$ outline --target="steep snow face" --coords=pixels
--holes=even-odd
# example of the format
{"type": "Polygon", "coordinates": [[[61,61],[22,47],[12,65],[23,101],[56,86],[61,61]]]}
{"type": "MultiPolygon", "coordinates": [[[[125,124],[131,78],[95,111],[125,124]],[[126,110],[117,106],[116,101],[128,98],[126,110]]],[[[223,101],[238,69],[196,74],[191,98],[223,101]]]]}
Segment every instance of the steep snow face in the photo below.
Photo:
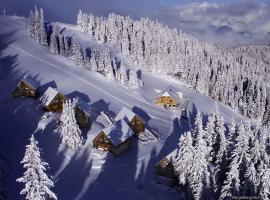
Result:
{"type": "Polygon", "coordinates": [[[11,165],[11,189],[15,199],[20,199],[19,191],[21,190],[20,186],[15,182],[16,178],[21,177],[23,173],[20,162],[30,135],[36,130],[40,119],[44,114],[38,101],[26,98],[12,99],[10,94],[13,89],[26,73],[40,82],[41,86],[41,92],[45,91],[48,87],[59,88],[65,96],[77,96],[91,106],[91,110],[100,110],[110,114],[112,118],[124,107],[139,115],[148,125],[152,129],[158,133],[160,140],[154,143],[142,144],[134,138],[131,150],[116,160],[109,154],[98,151],[92,147],[92,140],[100,130],[104,128],[103,122],[99,123],[93,115],[93,123],[90,130],[83,133],[87,138],[86,142],[80,151],[71,151],[65,144],[60,144],[57,132],[57,119],[50,121],[35,136],[43,150],[42,156],[50,165],[49,174],[54,175],[55,191],[59,199],[105,199],[111,197],[115,199],[129,199],[133,200],[140,199],[179,199],[178,192],[163,190],[153,184],[154,165],[176,148],[181,134],[190,129],[189,122],[179,118],[177,112],[169,111],[153,104],[152,99],[158,94],[154,91],[162,91],[172,84],[178,92],[182,92],[185,97],[189,98],[189,107],[190,123],[198,109],[206,116],[216,103],[219,112],[224,116],[226,123],[234,117],[238,120],[243,118],[228,107],[209,98],[199,94],[188,88],[183,83],[165,76],[155,76],[145,72],[143,78],[144,87],[133,90],[129,90],[97,73],[89,71],[75,65],[69,60],[58,55],[49,54],[49,49],[39,45],[25,33],[26,20],[21,18],[0,16],[0,23],[0,89],[1,93],[0,98],[0,138],[1,152],[8,160],[11,165]]]}

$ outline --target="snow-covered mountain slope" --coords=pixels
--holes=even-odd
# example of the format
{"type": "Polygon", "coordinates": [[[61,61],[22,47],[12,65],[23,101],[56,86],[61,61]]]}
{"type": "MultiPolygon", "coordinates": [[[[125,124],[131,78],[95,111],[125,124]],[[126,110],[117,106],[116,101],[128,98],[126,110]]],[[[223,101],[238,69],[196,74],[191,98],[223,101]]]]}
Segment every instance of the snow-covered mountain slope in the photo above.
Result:
{"type": "MultiPolygon", "coordinates": [[[[42,157],[50,164],[50,173],[55,177],[55,191],[60,199],[105,199],[111,196],[115,199],[178,199],[178,192],[161,190],[153,182],[154,166],[159,160],[176,148],[180,135],[191,128],[186,120],[180,119],[179,113],[166,110],[155,105],[152,102],[158,92],[170,86],[174,87],[176,91],[183,93],[184,97],[189,98],[189,111],[192,121],[197,109],[202,111],[205,118],[216,104],[219,111],[224,117],[226,122],[230,121],[234,117],[238,120],[243,118],[229,107],[217,102],[186,87],[183,83],[165,76],[154,76],[148,73],[143,73],[144,86],[138,89],[130,90],[112,81],[106,79],[98,73],[89,71],[75,65],[69,60],[61,56],[50,54],[48,49],[39,45],[26,34],[26,20],[22,18],[0,16],[0,23],[0,118],[1,133],[0,148],[2,153],[8,160],[11,166],[11,191],[15,199],[20,199],[19,192],[21,188],[15,181],[23,172],[19,162],[23,156],[25,146],[31,134],[37,129],[37,125],[41,123],[40,118],[44,114],[40,107],[40,101],[25,98],[11,99],[11,92],[19,81],[27,74],[35,78],[44,87],[49,86],[56,86],[64,94],[70,97],[77,96],[89,106],[109,112],[113,115],[117,114],[123,106],[132,110],[144,119],[150,128],[156,130],[161,138],[157,143],[143,144],[134,140],[131,151],[118,158],[114,158],[110,154],[97,152],[92,146],[92,140],[96,133],[103,127],[102,123],[94,122],[90,130],[87,134],[87,140],[82,150],[78,152],[73,152],[60,142],[55,129],[56,125],[54,120],[44,125],[42,131],[36,132],[36,136],[43,151],[42,157]]],[[[57,118],[57,115],[52,115],[52,118],[57,118]]],[[[72,28],[67,27],[70,32],[72,28]]]]}

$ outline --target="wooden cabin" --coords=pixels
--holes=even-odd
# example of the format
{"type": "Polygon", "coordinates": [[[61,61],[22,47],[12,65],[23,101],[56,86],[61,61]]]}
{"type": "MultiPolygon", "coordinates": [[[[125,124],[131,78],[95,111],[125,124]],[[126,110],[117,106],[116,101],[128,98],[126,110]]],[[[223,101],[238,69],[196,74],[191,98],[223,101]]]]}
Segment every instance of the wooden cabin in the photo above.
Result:
{"type": "Polygon", "coordinates": [[[29,78],[26,78],[19,82],[19,83],[13,91],[12,94],[13,97],[23,97],[21,96],[28,97],[37,98],[38,96],[38,89],[39,85],[38,82],[33,79],[29,78]]]}
{"type": "Polygon", "coordinates": [[[90,115],[80,107],[77,104],[74,108],[75,117],[78,125],[80,126],[78,127],[85,128],[89,128],[90,124],[90,115]]]}
{"type": "Polygon", "coordinates": [[[167,89],[159,93],[157,97],[155,98],[153,102],[158,105],[164,106],[165,108],[174,107],[174,108],[178,106],[180,98],[179,94],[178,94],[171,88],[167,88],[167,89]]]}
{"type": "Polygon", "coordinates": [[[115,118],[115,121],[117,121],[121,119],[125,119],[126,121],[134,132],[134,133],[138,134],[144,132],[145,130],[145,124],[144,120],[137,115],[136,114],[125,107],[123,108],[122,108],[120,112],[119,112],[115,118]]]}
{"type": "Polygon", "coordinates": [[[93,142],[93,146],[98,149],[111,152],[114,156],[118,156],[122,154],[128,150],[131,146],[131,138],[134,134],[134,133],[125,120],[121,119],[121,120],[114,122],[114,124],[101,130],[94,139],[93,142]]]}
{"type": "Polygon", "coordinates": [[[45,91],[45,92],[41,98],[40,98],[42,102],[43,108],[46,111],[52,112],[56,112],[61,113],[63,109],[63,104],[67,99],[64,95],[57,91],[57,90],[50,87],[45,91]]]}
{"type": "Polygon", "coordinates": [[[174,163],[176,156],[177,150],[174,150],[174,151],[165,157],[155,165],[155,167],[156,173],[158,177],[163,177],[170,181],[173,185],[177,179],[177,172],[175,170],[174,163]]]}

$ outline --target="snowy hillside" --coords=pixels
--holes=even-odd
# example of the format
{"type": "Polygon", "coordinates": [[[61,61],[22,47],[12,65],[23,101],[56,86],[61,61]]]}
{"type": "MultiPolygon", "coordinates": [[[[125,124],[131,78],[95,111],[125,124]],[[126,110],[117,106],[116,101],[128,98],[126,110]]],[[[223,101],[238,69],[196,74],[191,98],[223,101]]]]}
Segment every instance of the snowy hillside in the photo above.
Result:
{"type": "MultiPolygon", "coordinates": [[[[230,107],[202,94],[208,95],[233,107],[243,106],[242,112],[247,116],[268,122],[268,94],[263,95],[266,90],[262,81],[257,83],[264,89],[259,89],[263,97],[259,106],[264,107],[263,116],[248,112],[251,108],[243,107],[252,101],[257,102],[258,95],[253,99],[240,102],[241,94],[225,85],[233,84],[233,80],[240,80],[237,84],[241,85],[246,77],[249,77],[256,72],[247,70],[242,71],[249,63],[244,64],[240,61],[232,61],[241,63],[230,67],[226,60],[234,59],[233,54],[241,50],[228,50],[220,51],[219,47],[199,43],[194,39],[182,34],[183,48],[176,49],[180,46],[174,46],[178,56],[184,55],[181,66],[172,65],[176,58],[168,50],[153,53],[151,45],[145,47],[149,47],[149,56],[145,60],[129,52],[127,45],[125,53],[122,49],[115,48],[113,41],[108,42],[101,39],[89,39],[89,32],[81,30],[79,26],[59,23],[50,23],[45,26],[51,29],[50,41],[57,41],[49,46],[41,46],[42,40],[37,41],[29,36],[29,21],[24,18],[5,16],[0,16],[0,113],[1,132],[0,151],[9,162],[9,189],[14,199],[24,199],[20,194],[21,185],[15,180],[23,175],[24,171],[20,163],[24,155],[25,147],[29,142],[30,136],[34,133],[41,149],[41,156],[50,166],[48,173],[55,184],[53,190],[59,199],[106,199],[110,197],[114,199],[171,199],[179,199],[181,194],[176,187],[170,188],[163,187],[155,182],[155,166],[159,161],[177,148],[180,136],[191,130],[198,131],[197,141],[203,137],[198,129],[198,117],[195,121],[196,114],[202,118],[201,127],[205,127],[208,118],[215,108],[221,118],[217,118],[225,140],[225,127],[235,119],[237,123],[246,118],[230,107]],[[42,110],[40,101],[28,98],[12,98],[11,93],[16,86],[26,75],[35,79],[40,85],[41,95],[49,86],[57,89],[68,98],[76,98],[85,109],[90,111],[93,122],[90,129],[82,129],[82,135],[86,141],[80,150],[74,151],[65,144],[61,143],[59,135],[59,124],[60,114],[46,113],[42,110]],[[109,153],[98,150],[93,147],[93,139],[101,129],[107,127],[110,123],[105,113],[113,119],[123,107],[127,107],[145,121],[147,129],[153,131],[156,135],[157,139],[150,143],[142,142],[136,138],[132,139],[132,148],[120,157],[115,158],[109,153]],[[167,88],[172,88],[189,100],[187,106],[188,120],[181,118],[180,110],[166,109],[153,103],[158,94],[167,88]],[[62,53],[56,44],[60,37],[64,44],[68,37],[73,46],[72,56],[67,56],[62,53]],[[142,70],[142,74],[139,79],[136,73],[132,75],[137,79],[133,82],[128,75],[123,82],[121,73],[125,74],[129,71],[133,73],[142,70]],[[236,69],[245,74],[245,78],[236,73],[234,77],[226,82],[226,77],[236,69]],[[96,53],[94,62],[87,55],[86,48],[96,53]],[[115,72],[109,72],[108,64],[112,64],[111,57],[115,62],[115,72]],[[73,52],[79,52],[75,47],[84,47],[80,55],[73,52]],[[210,86],[216,88],[219,83],[219,89],[210,90],[210,86]],[[227,93],[229,96],[227,100],[222,99],[227,93]],[[86,67],[96,65],[94,70],[86,67]],[[221,88],[230,90],[221,92],[221,88]],[[211,77],[207,77],[212,69],[211,77]],[[88,64],[79,63],[83,60],[88,64]],[[205,59],[201,57],[204,51],[205,59]],[[97,60],[103,54],[103,59],[97,60]],[[187,49],[183,53],[184,45],[187,49]],[[238,102],[234,106],[231,102],[238,102]],[[215,56],[223,60],[215,59],[215,56]],[[120,64],[120,69],[116,69],[120,64]],[[222,55],[225,52],[229,54],[222,55]]],[[[172,42],[174,36],[179,39],[181,35],[175,32],[167,43],[172,42]]],[[[132,23],[130,19],[122,19],[118,15],[117,20],[132,23]]],[[[167,33],[174,33],[161,25],[159,27],[167,33]]],[[[269,70],[262,79],[268,80],[269,70]]],[[[156,24],[149,22],[148,26],[153,28],[156,24]]],[[[204,153],[197,146],[196,152],[204,153]]],[[[257,69],[257,73],[262,73],[261,69],[257,69]]],[[[246,87],[251,90],[253,84],[246,87]]],[[[245,134],[243,129],[239,136],[245,134]]],[[[250,62],[257,62],[252,58],[250,62]]],[[[263,63],[267,65],[268,59],[263,63]]],[[[200,153],[196,159],[200,159],[200,153]]]]}

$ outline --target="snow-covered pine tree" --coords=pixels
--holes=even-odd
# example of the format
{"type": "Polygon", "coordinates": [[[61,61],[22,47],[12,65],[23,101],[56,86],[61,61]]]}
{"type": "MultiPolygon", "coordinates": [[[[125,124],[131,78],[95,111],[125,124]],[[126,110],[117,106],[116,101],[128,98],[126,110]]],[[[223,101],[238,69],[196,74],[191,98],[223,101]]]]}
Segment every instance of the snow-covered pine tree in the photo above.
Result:
{"type": "Polygon", "coordinates": [[[269,164],[264,162],[260,166],[258,177],[260,181],[260,184],[258,186],[258,194],[260,194],[260,198],[262,198],[264,200],[268,200],[270,197],[270,169],[269,164]]]}
{"type": "Polygon", "coordinates": [[[23,176],[22,177],[17,179],[17,182],[25,184],[25,185],[24,189],[19,193],[22,195],[26,195],[25,199],[32,200],[37,200],[52,199],[57,200],[56,196],[51,190],[54,186],[53,182],[50,180],[46,173],[46,168],[48,167],[48,163],[45,162],[41,160],[40,155],[40,151],[38,146],[38,142],[35,139],[33,135],[32,135],[30,139],[30,144],[26,145],[26,150],[25,155],[22,161],[21,162],[26,170],[23,176]]]}
{"type": "Polygon", "coordinates": [[[35,35],[35,20],[34,15],[32,11],[30,11],[30,13],[28,21],[27,32],[29,36],[33,38],[35,35]]]}
{"type": "Polygon", "coordinates": [[[66,57],[69,57],[71,54],[71,50],[69,45],[69,41],[68,37],[67,37],[64,35],[63,34],[64,40],[65,54],[66,57]]]}
{"type": "Polygon", "coordinates": [[[128,87],[132,89],[137,88],[138,88],[139,84],[138,86],[138,82],[137,73],[135,69],[131,68],[129,71],[129,74],[128,87]]]}
{"type": "Polygon", "coordinates": [[[193,145],[195,146],[197,142],[197,134],[202,133],[203,131],[203,125],[202,120],[201,113],[198,109],[197,112],[194,124],[194,129],[192,133],[193,134],[194,142],[193,140],[193,145]]]}
{"type": "Polygon", "coordinates": [[[78,15],[77,16],[77,23],[78,27],[81,27],[82,21],[82,14],[83,16],[82,11],[80,8],[78,15]]]}
{"type": "Polygon", "coordinates": [[[192,191],[194,199],[198,200],[206,198],[206,196],[211,199],[211,192],[212,188],[210,188],[210,180],[209,165],[206,157],[207,155],[207,146],[204,138],[205,134],[205,132],[202,127],[202,119],[200,113],[198,110],[196,118],[196,123],[194,131],[198,132],[192,135],[197,135],[196,139],[193,164],[190,170],[190,187],[192,191]]]}
{"type": "Polygon", "coordinates": [[[45,46],[48,46],[48,41],[47,34],[44,21],[44,13],[42,7],[40,10],[40,43],[45,46]]]}
{"type": "Polygon", "coordinates": [[[186,185],[188,182],[187,178],[188,179],[190,175],[190,169],[192,168],[193,162],[194,152],[194,148],[192,145],[192,137],[190,132],[188,132],[181,135],[180,140],[178,146],[178,151],[175,164],[175,168],[177,172],[178,175],[179,173],[179,183],[182,185],[186,185]]]}
{"type": "Polygon", "coordinates": [[[249,148],[248,143],[248,137],[243,123],[241,120],[241,122],[238,129],[238,135],[236,139],[235,147],[232,153],[231,164],[230,162],[229,170],[227,173],[225,182],[221,191],[221,199],[224,199],[229,196],[229,197],[237,195],[240,195],[243,191],[244,188],[242,188],[244,180],[245,175],[247,171],[248,161],[249,157],[248,152],[249,148]]]}
{"type": "Polygon", "coordinates": [[[50,37],[50,53],[57,54],[59,54],[59,50],[58,45],[57,36],[54,29],[53,30],[53,31],[50,37]]]}
{"type": "Polygon", "coordinates": [[[35,25],[34,29],[35,33],[35,38],[38,43],[42,42],[41,41],[41,36],[40,32],[41,34],[40,30],[41,26],[40,21],[40,15],[39,11],[35,5],[34,17],[35,25]]]}
{"type": "Polygon", "coordinates": [[[60,119],[61,122],[60,131],[61,138],[63,143],[67,144],[71,149],[76,150],[80,149],[82,147],[83,143],[83,138],[81,134],[81,132],[76,122],[74,110],[74,106],[70,99],[69,101],[64,102],[63,106],[63,110],[60,119]]]}
{"type": "Polygon", "coordinates": [[[65,36],[63,34],[59,34],[61,35],[58,35],[59,41],[59,51],[60,55],[66,56],[64,55],[66,55],[65,40],[65,36]]]}
{"type": "Polygon", "coordinates": [[[219,195],[221,188],[226,176],[228,159],[227,151],[228,143],[227,145],[227,140],[225,136],[225,130],[223,117],[220,114],[218,117],[217,115],[216,128],[216,133],[218,136],[219,141],[217,142],[215,142],[219,144],[215,162],[214,165],[215,168],[214,173],[215,179],[214,177],[215,183],[215,190],[219,197],[219,195]]]}
{"type": "Polygon", "coordinates": [[[83,63],[83,56],[81,50],[80,44],[78,40],[77,35],[74,34],[72,37],[71,42],[71,58],[76,65],[82,65],[83,63]]]}
{"type": "Polygon", "coordinates": [[[211,113],[208,117],[208,122],[207,120],[206,129],[205,127],[206,131],[205,140],[207,145],[208,151],[208,153],[207,157],[208,161],[213,161],[213,141],[216,136],[214,135],[216,134],[215,129],[215,121],[216,117],[215,117],[214,113],[211,113]]]}
{"type": "Polygon", "coordinates": [[[238,170],[239,165],[237,162],[237,158],[234,157],[234,158],[230,165],[230,169],[228,173],[227,172],[227,177],[222,188],[220,198],[222,200],[229,199],[233,196],[235,196],[239,195],[240,185],[239,168],[238,170]]]}

